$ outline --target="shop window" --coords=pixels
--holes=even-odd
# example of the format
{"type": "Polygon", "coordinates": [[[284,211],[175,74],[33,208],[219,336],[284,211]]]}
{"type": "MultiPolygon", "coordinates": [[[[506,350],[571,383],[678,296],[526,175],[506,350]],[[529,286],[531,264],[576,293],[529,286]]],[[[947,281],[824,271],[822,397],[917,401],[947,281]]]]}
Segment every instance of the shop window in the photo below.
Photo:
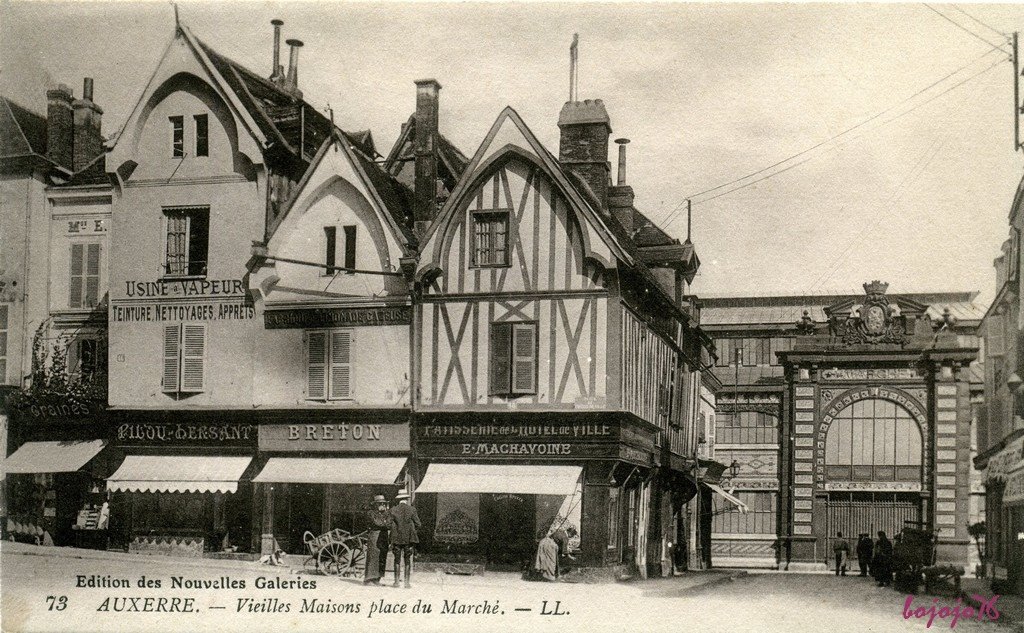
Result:
{"type": "Polygon", "coordinates": [[[209,236],[209,207],[165,208],[166,239],[165,258],[165,275],[172,277],[198,277],[207,275],[209,236]]]}
{"type": "Polygon", "coordinates": [[[534,322],[506,322],[491,324],[490,341],[490,394],[498,396],[518,396],[535,394],[537,386],[537,374],[538,324],[534,322]]]}
{"type": "Polygon", "coordinates": [[[97,305],[99,289],[101,246],[99,243],[73,243],[71,247],[70,254],[69,307],[75,309],[93,308],[97,305]]]}
{"type": "Polygon", "coordinates": [[[194,115],[195,128],[196,156],[209,156],[209,139],[208,116],[207,114],[194,115]]]}
{"type": "Polygon", "coordinates": [[[178,324],[164,326],[163,369],[162,390],[166,393],[196,393],[205,391],[205,376],[207,337],[207,328],[205,324],[178,324]]]}
{"type": "Polygon", "coordinates": [[[336,227],[332,226],[324,226],[325,242],[325,264],[324,275],[328,276],[332,276],[335,272],[337,246],[336,245],[336,227]]]}
{"type": "Polygon", "coordinates": [[[472,213],[473,236],[473,248],[472,267],[499,267],[508,266],[508,237],[510,210],[506,209],[472,213]]]}
{"type": "Polygon", "coordinates": [[[184,158],[184,116],[173,116],[169,118],[171,126],[172,157],[177,158],[184,158]]]}
{"type": "Polygon", "coordinates": [[[351,399],[353,394],[352,383],[352,348],[354,336],[351,330],[332,330],[328,331],[310,331],[306,333],[307,382],[306,399],[322,401],[351,399]]]}
{"type": "Polygon", "coordinates": [[[7,345],[9,325],[9,304],[0,305],[0,384],[6,384],[7,349],[7,345]]]}
{"type": "Polygon", "coordinates": [[[107,366],[106,347],[100,339],[81,336],[73,340],[69,350],[68,366],[72,374],[87,380],[107,373],[107,366]]]}

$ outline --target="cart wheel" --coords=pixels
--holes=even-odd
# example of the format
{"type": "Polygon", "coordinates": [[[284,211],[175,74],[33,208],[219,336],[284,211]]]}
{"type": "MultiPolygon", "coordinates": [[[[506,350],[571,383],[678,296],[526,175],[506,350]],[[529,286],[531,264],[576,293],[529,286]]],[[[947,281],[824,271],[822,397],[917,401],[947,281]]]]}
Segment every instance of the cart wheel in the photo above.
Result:
{"type": "Polygon", "coordinates": [[[341,543],[331,543],[322,548],[318,557],[319,566],[325,573],[334,574],[342,574],[348,565],[348,560],[350,556],[350,551],[348,547],[341,543]]]}
{"type": "Polygon", "coordinates": [[[356,571],[365,569],[366,557],[366,548],[358,546],[350,551],[349,565],[350,571],[356,571]]]}

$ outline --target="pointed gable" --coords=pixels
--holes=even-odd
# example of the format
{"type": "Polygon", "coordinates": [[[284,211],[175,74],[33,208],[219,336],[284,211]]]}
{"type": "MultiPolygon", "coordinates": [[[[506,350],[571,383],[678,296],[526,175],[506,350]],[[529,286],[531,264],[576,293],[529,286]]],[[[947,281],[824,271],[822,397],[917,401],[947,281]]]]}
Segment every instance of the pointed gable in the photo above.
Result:
{"type": "MultiPolygon", "coordinates": [[[[519,180],[529,186],[549,187],[537,194],[550,203],[554,219],[564,218],[564,231],[569,240],[578,240],[581,258],[590,260],[606,268],[613,267],[617,259],[632,261],[631,256],[605,220],[571,183],[552,155],[542,145],[512,108],[506,108],[500,114],[466,169],[451,195],[424,237],[422,252],[425,258],[420,263],[420,274],[451,269],[452,261],[445,261],[453,250],[452,243],[457,237],[462,248],[470,249],[471,236],[463,237],[468,211],[482,212],[487,208],[482,191],[491,183],[491,203],[495,205],[511,195],[517,217],[527,210],[521,207],[523,199],[512,195],[512,180],[519,180]],[[506,164],[512,166],[512,171],[518,177],[510,179],[507,172],[494,178],[506,164]]],[[[510,251],[509,256],[513,266],[517,265],[518,255],[510,251]]],[[[553,257],[562,251],[555,246],[548,253],[553,257]]],[[[525,229],[512,227],[524,237],[529,234],[525,229]]],[[[544,229],[546,237],[551,238],[549,226],[544,229]]],[[[534,245],[544,249],[539,240],[534,245]]]]}

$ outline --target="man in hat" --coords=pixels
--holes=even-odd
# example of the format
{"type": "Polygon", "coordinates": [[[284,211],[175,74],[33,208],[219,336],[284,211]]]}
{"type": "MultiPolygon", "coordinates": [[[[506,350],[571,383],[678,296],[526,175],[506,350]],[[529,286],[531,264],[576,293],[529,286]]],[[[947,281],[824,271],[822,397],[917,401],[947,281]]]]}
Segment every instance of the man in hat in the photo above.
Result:
{"type": "Polygon", "coordinates": [[[867,533],[860,533],[856,550],[860,572],[859,576],[866,577],[869,573],[869,567],[873,552],[873,543],[870,537],[867,533]]]}
{"type": "Polygon", "coordinates": [[[421,523],[415,508],[409,504],[409,493],[403,488],[396,496],[397,504],[390,509],[390,535],[392,550],[394,554],[394,587],[399,587],[400,569],[399,561],[402,561],[404,568],[405,587],[409,589],[412,566],[412,558],[416,544],[418,544],[418,531],[421,523]]]}
{"type": "Polygon", "coordinates": [[[390,516],[388,509],[388,504],[384,495],[376,494],[367,515],[369,527],[368,546],[364,578],[364,584],[380,584],[380,579],[385,575],[387,555],[389,550],[389,538],[390,516]]]}

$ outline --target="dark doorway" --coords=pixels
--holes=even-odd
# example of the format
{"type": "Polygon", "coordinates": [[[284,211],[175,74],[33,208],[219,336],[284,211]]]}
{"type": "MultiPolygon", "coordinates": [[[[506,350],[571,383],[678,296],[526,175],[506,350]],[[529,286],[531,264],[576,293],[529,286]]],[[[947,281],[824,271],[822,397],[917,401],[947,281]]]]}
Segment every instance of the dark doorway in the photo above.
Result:
{"type": "Polygon", "coordinates": [[[323,521],[324,486],[317,484],[290,484],[289,489],[289,534],[290,549],[289,553],[306,553],[303,538],[304,533],[308,531],[317,536],[329,529],[322,525],[323,521]]]}
{"type": "Polygon", "coordinates": [[[534,497],[530,495],[506,494],[481,494],[481,521],[480,530],[486,553],[488,569],[511,571],[519,571],[528,567],[536,547],[537,539],[534,533],[536,528],[536,505],[534,497]]]}

